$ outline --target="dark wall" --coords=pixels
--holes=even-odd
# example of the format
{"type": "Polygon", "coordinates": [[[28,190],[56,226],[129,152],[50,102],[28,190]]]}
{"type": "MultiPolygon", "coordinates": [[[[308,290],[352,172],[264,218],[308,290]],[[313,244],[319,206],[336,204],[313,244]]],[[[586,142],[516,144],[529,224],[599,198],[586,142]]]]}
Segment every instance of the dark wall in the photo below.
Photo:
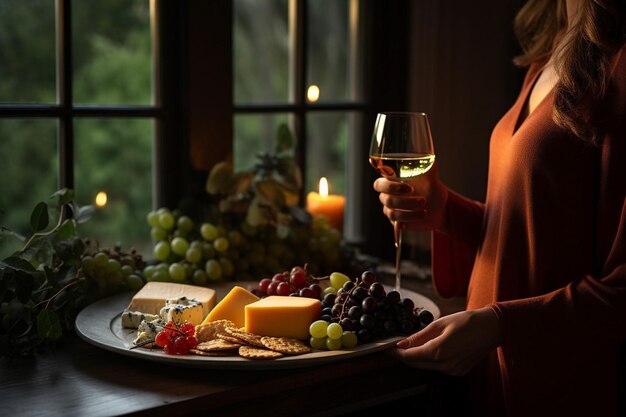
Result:
{"type": "Polygon", "coordinates": [[[518,50],[512,31],[513,16],[517,7],[516,2],[497,0],[477,2],[457,2],[425,0],[413,2],[412,14],[410,92],[409,105],[412,110],[428,112],[442,178],[450,187],[476,199],[484,199],[487,173],[488,143],[492,128],[516,98],[521,80],[521,71],[512,65],[511,60],[518,50]]]}
{"type": "MultiPolygon", "coordinates": [[[[519,1],[488,0],[477,2],[426,0],[415,0],[407,3],[406,16],[397,15],[398,28],[406,23],[407,49],[406,75],[397,76],[396,80],[404,80],[405,84],[400,86],[387,77],[391,85],[385,86],[405,101],[407,110],[428,112],[441,178],[449,187],[473,199],[484,200],[486,186],[489,137],[495,124],[514,102],[521,83],[522,71],[513,66],[512,58],[518,51],[512,28],[513,17],[520,5],[519,1]]],[[[370,201],[371,223],[369,227],[369,251],[389,260],[393,259],[394,253],[390,222],[383,216],[378,196],[373,193],[370,201]]],[[[405,254],[428,260],[430,245],[430,233],[414,233],[405,237],[405,254]]],[[[386,66],[387,62],[374,62],[374,74],[378,73],[379,81],[387,69],[376,69],[376,66],[386,66]]],[[[381,91],[380,98],[389,98],[381,91]]],[[[377,97],[375,93],[373,97],[375,106],[377,97]]],[[[398,50],[395,45],[388,50],[398,50]]],[[[380,87],[373,85],[374,90],[380,87]]]]}

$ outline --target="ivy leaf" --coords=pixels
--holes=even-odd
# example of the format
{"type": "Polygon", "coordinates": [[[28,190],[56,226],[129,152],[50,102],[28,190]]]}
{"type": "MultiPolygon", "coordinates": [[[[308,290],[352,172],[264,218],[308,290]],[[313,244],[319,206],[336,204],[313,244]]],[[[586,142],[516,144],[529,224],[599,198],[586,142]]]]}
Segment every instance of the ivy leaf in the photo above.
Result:
{"type": "Polygon", "coordinates": [[[59,228],[56,234],[56,238],[60,240],[64,240],[69,238],[75,235],[76,233],[74,222],[72,219],[66,219],[59,228]]]}
{"type": "Polygon", "coordinates": [[[90,205],[82,206],[74,205],[74,218],[77,224],[82,224],[88,221],[96,212],[96,208],[90,205]]]}
{"type": "Polygon", "coordinates": [[[77,277],[77,269],[73,266],[68,265],[64,265],[57,271],[57,281],[58,285],[65,285],[77,277]]]}
{"type": "Polygon", "coordinates": [[[39,232],[47,227],[49,223],[48,206],[45,202],[39,202],[35,207],[32,212],[30,220],[31,227],[35,232],[39,232]]]}
{"type": "Polygon", "coordinates": [[[62,334],[62,330],[60,321],[58,315],[54,311],[47,309],[43,309],[37,316],[36,322],[37,328],[37,332],[40,338],[47,341],[54,341],[60,338],[62,334]]]}
{"type": "Polygon", "coordinates": [[[57,201],[57,205],[60,206],[67,204],[69,204],[74,198],[74,191],[70,189],[66,188],[64,188],[59,190],[52,194],[50,198],[57,201]]]}
{"type": "Polygon", "coordinates": [[[51,271],[50,268],[44,266],[44,271],[37,271],[39,272],[36,277],[35,287],[32,292],[31,296],[31,300],[36,304],[41,302],[45,300],[48,296],[49,291],[53,289],[51,282],[48,278],[49,271],[51,271]]]}
{"type": "Polygon", "coordinates": [[[55,296],[51,303],[52,307],[56,310],[62,310],[65,305],[68,304],[68,296],[66,291],[61,292],[55,296]]]}
{"type": "Polygon", "coordinates": [[[11,256],[7,258],[0,262],[0,268],[9,268],[15,271],[20,271],[29,274],[34,273],[35,269],[29,262],[21,258],[15,256],[11,256]]]}
{"type": "Polygon", "coordinates": [[[32,241],[30,245],[22,254],[22,259],[29,261],[33,265],[47,265],[51,263],[54,255],[52,245],[49,239],[42,238],[37,240],[32,241]]]}

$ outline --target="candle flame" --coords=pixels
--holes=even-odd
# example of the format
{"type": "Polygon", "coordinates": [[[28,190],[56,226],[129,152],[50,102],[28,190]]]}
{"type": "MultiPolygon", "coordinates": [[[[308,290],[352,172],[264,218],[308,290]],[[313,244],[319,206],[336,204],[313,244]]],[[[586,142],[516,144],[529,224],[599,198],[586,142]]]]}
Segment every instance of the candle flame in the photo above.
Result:
{"type": "Polygon", "coordinates": [[[108,197],[106,193],[102,191],[98,193],[95,198],[95,202],[96,206],[101,207],[105,206],[107,203],[108,197]]]}
{"type": "Polygon", "coordinates": [[[325,177],[321,177],[321,178],[319,182],[319,194],[323,197],[327,197],[329,193],[329,188],[327,179],[325,177]]]}

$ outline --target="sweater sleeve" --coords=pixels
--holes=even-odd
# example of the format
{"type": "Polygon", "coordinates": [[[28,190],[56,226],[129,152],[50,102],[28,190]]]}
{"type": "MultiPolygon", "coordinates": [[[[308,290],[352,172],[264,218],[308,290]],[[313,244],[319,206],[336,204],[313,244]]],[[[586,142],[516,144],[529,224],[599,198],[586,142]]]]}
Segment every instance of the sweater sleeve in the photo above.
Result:
{"type": "Polygon", "coordinates": [[[464,296],[467,292],[468,284],[480,238],[484,213],[484,204],[465,198],[450,190],[447,205],[448,233],[432,232],[432,259],[433,285],[440,296],[444,298],[451,298],[457,296],[464,296]]]}

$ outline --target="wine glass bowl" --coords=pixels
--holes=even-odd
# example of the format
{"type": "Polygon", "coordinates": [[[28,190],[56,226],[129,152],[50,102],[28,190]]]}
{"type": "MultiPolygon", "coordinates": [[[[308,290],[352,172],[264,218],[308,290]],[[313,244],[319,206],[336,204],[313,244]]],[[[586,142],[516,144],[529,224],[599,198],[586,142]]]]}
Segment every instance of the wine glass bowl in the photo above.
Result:
{"type": "MultiPolygon", "coordinates": [[[[436,158],[427,114],[418,112],[386,112],[378,113],[371,140],[369,155],[369,161],[372,167],[383,177],[393,181],[408,181],[426,173],[433,165],[436,158]]],[[[399,291],[401,287],[401,276],[400,267],[402,235],[398,222],[392,222],[394,226],[394,232],[396,251],[396,279],[395,288],[399,291]]]]}

